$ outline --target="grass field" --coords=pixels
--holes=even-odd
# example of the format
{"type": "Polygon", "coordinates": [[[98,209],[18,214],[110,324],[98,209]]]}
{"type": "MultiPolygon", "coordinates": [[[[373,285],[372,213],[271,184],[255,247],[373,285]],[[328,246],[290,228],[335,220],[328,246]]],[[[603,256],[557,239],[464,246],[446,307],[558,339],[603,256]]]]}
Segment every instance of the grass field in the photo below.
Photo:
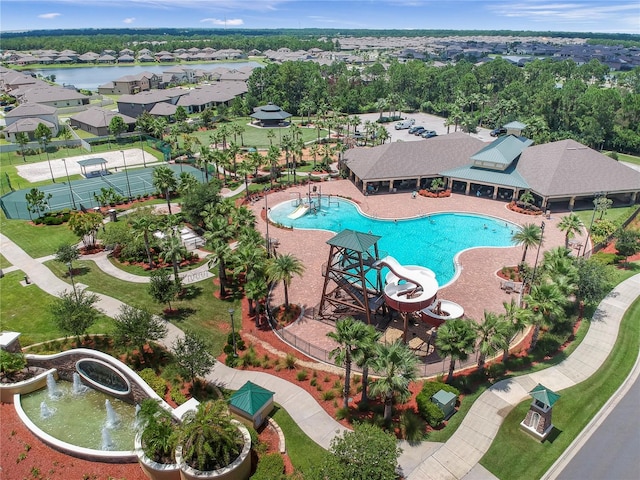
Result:
{"type": "MultiPolygon", "coordinates": [[[[21,332],[20,342],[24,346],[65,336],[57,328],[47,308],[53,301],[54,297],[46,293],[34,284],[24,287],[20,283],[24,276],[23,271],[17,271],[6,274],[1,280],[2,292],[0,298],[0,309],[2,313],[2,330],[21,332]]],[[[104,315],[100,315],[99,320],[89,329],[89,333],[103,333],[112,331],[112,320],[104,315]]]]}
{"type": "Polygon", "coordinates": [[[0,256],[0,268],[6,268],[12,265],[1,253],[0,256]]]}
{"type": "Polygon", "coordinates": [[[640,299],[637,299],[626,313],[621,324],[617,340],[610,355],[599,370],[588,379],[573,387],[559,392],[561,397],[554,407],[553,421],[555,430],[547,441],[541,443],[522,431],[519,425],[529,408],[530,399],[521,403],[507,415],[491,447],[480,463],[500,479],[537,479],[541,477],[602,407],[622,383],[631,370],[637,357],[640,346],[640,325],[637,321],[640,316],[640,299]]]}
{"type": "MultiPolygon", "coordinates": [[[[211,279],[187,286],[187,298],[173,302],[171,306],[179,311],[176,315],[166,318],[184,330],[192,330],[210,342],[212,346],[212,353],[218,355],[222,351],[227,335],[230,331],[230,325],[228,309],[232,307],[239,311],[239,305],[235,302],[221,301],[215,295],[218,290],[211,279]]],[[[74,276],[75,281],[88,285],[91,291],[111,296],[127,304],[140,308],[145,308],[155,314],[162,315],[165,306],[154,302],[147,290],[147,284],[134,284],[111,277],[100,270],[93,261],[74,261],[74,268],[80,272],[74,276]]],[[[54,261],[44,263],[56,276],[69,283],[66,266],[54,261]]]]}

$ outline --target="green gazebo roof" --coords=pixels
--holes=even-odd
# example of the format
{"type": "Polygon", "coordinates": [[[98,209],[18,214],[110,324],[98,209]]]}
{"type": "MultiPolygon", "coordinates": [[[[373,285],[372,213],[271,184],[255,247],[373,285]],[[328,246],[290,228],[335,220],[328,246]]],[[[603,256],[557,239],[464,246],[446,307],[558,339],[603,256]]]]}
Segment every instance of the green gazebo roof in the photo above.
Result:
{"type": "Polygon", "coordinates": [[[529,392],[532,397],[546,406],[552,407],[560,397],[560,395],[545,387],[541,384],[537,384],[535,388],[529,392]]]}
{"type": "Polygon", "coordinates": [[[337,234],[326,242],[330,245],[349,249],[354,251],[363,253],[368,251],[368,249],[378,241],[381,237],[376,235],[359,232],[349,229],[345,229],[337,234]]]}
{"type": "Polygon", "coordinates": [[[83,167],[106,164],[108,162],[103,158],[91,158],[90,159],[80,160],[76,163],[83,167]]]}
{"type": "Polygon", "coordinates": [[[249,381],[247,381],[239,390],[234,393],[230,400],[230,405],[253,416],[273,398],[274,392],[268,390],[249,381]]]}

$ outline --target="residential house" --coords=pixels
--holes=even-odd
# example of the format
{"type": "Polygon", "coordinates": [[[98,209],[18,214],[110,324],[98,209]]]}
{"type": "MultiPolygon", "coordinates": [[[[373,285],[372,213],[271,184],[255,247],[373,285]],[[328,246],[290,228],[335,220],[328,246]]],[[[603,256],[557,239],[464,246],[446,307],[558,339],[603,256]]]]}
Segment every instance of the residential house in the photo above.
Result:
{"type": "Polygon", "coordinates": [[[35,131],[40,123],[46,125],[51,131],[51,136],[57,136],[59,132],[59,122],[56,108],[41,104],[32,103],[20,105],[11,111],[5,114],[6,127],[4,131],[7,136],[9,141],[16,142],[16,134],[21,133],[26,133],[30,140],[37,140],[35,137],[35,131]]]}
{"type": "Polygon", "coordinates": [[[69,124],[86,132],[99,136],[105,136],[110,135],[109,126],[113,118],[117,116],[122,118],[124,122],[128,127],[128,131],[133,131],[135,128],[136,119],[120,113],[96,107],[91,107],[70,117],[69,124]]]}

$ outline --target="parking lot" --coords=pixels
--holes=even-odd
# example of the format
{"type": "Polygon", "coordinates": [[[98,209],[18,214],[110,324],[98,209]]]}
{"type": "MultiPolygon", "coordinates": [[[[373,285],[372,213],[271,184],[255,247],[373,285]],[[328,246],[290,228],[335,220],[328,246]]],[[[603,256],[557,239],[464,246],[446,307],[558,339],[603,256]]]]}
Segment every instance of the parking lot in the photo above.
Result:
{"type": "MultiPolygon", "coordinates": [[[[429,114],[423,113],[415,113],[411,114],[405,113],[401,113],[403,118],[416,120],[414,126],[422,126],[426,129],[435,131],[439,135],[443,135],[447,134],[447,129],[444,118],[429,114]]],[[[395,130],[394,126],[398,122],[393,122],[385,125],[390,135],[390,142],[401,141],[427,141],[430,139],[425,139],[419,136],[413,135],[408,133],[408,129],[400,130],[395,130]]],[[[483,128],[478,128],[478,132],[470,135],[484,141],[489,142],[495,139],[489,135],[491,129],[483,128]]],[[[359,114],[362,122],[359,128],[363,132],[365,122],[370,121],[374,122],[380,117],[379,113],[359,114]]],[[[454,133],[454,126],[449,127],[449,133],[454,133]]]]}

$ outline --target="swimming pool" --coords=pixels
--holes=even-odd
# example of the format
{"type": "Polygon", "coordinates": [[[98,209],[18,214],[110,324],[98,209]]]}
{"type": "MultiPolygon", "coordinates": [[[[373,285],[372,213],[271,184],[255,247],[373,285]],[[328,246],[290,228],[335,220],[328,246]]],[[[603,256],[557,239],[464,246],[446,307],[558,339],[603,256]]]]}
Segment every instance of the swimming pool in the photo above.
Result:
{"type": "Polygon", "coordinates": [[[439,285],[443,286],[452,281],[456,276],[455,255],[464,250],[477,247],[512,247],[511,235],[519,227],[515,224],[480,215],[463,213],[436,213],[417,218],[392,220],[378,219],[364,215],[354,203],[344,199],[331,197],[331,206],[323,196],[321,208],[314,213],[310,211],[305,215],[296,219],[291,219],[287,216],[295,210],[297,201],[288,201],[281,203],[270,209],[270,220],[292,228],[328,230],[337,233],[345,229],[368,232],[382,237],[378,243],[380,257],[391,255],[404,265],[418,265],[426,267],[435,272],[439,285]]]}

